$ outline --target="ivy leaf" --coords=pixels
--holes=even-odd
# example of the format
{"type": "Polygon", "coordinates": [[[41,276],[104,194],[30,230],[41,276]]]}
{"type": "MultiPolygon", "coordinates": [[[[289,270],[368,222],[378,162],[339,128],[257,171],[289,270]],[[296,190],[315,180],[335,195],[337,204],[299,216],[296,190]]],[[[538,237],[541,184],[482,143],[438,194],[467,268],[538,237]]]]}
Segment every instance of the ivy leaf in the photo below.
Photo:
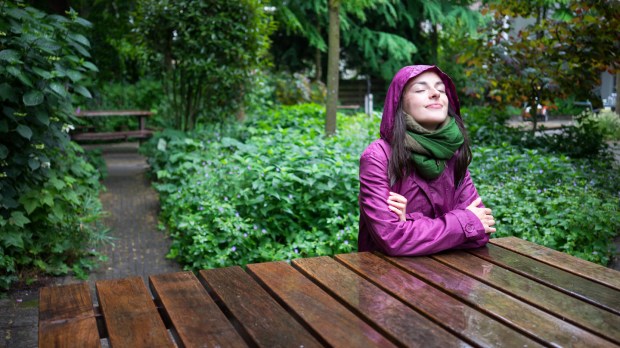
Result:
{"type": "Polygon", "coordinates": [[[40,202],[39,202],[38,198],[37,198],[30,197],[26,199],[20,199],[20,204],[21,202],[26,210],[26,211],[29,215],[38,207],[40,206],[40,202]]]}
{"type": "Polygon", "coordinates": [[[0,144],[0,159],[6,159],[8,155],[9,151],[7,147],[4,145],[0,144]]]}
{"type": "Polygon", "coordinates": [[[24,213],[17,211],[15,211],[11,213],[11,217],[9,219],[9,223],[19,227],[25,227],[23,226],[31,221],[23,214],[24,213]]]}
{"type": "Polygon", "coordinates": [[[7,246],[12,246],[23,249],[24,245],[23,240],[21,234],[16,232],[11,232],[13,233],[6,233],[2,235],[1,239],[4,243],[3,244],[7,246]]]}
{"type": "Polygon", "coordinates": [[[24,95],[22,99],[25,105],[28,106],[34,106],[38,105],[42,103],[44,99],[44,96],[42,92],[37,90],[32,90],[24,94],[24,95]]]}
{"type": "Polygon", "coordinates": [[[17,51],[9,49],[4,50],[0,51],[0,60],[6,61],[10,63],[20,62],[19,61],[20,55],[17,51]]]}
{"type": "Polygon", "coordinates": [[[87,98],[92,98],[92,96],[88,89],[83,86],[78,86],[74,88],[74,90],[75,92],[87,98]]]}
{"type": "Polygon", "coordinates": [[[17,132],[23,137],[29,140],[31,139],[32,135],[33,134],[31,129],[27,126],[23,125],[18,125],[16,129],[17,132]]]}

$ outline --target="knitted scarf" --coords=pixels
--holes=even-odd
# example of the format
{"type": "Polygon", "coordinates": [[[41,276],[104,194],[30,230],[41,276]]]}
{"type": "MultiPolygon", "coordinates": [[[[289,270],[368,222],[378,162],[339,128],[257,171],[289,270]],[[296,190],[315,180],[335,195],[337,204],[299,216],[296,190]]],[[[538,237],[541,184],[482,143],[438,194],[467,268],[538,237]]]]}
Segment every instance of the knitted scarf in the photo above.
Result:
{"type": "Polygon", "coordinates": [[[447,117],[445,121],[434,131],[430,131],[423,127],[415,121],[413,117],[405,113],[407,130],[408,135],[405,139],[405,146],[411,153],[411,158],[413,161],[415,170],[425,179],[434,179],[440,176],[444,170],[446,161],[450,159],[456,151],[464,142],[464,138],[457,125],[454,117],[447,117]]]}

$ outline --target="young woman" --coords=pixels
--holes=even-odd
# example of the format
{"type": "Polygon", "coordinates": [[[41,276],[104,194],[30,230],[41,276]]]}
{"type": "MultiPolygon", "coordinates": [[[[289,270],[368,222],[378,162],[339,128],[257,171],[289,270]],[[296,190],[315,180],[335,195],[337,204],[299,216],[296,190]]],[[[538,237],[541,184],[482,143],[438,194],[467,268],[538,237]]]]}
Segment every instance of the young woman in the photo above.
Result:
{"type": "Polygon", "coordinates": [[[435,66],[418,65],[403,67],[393,79],[387,93],[380,129],[380,138],[369,145],[360,157],[360,220],[358,246],[358,251],[378,251],[394,256],[426,255],[453,248],[476,248],[486,244],[490,233],[495,232],[495,222],[490,209],[484,207],[467,170],[472,157],[468,139],[463,124],[455,88],[450,78],[435,66]]]}

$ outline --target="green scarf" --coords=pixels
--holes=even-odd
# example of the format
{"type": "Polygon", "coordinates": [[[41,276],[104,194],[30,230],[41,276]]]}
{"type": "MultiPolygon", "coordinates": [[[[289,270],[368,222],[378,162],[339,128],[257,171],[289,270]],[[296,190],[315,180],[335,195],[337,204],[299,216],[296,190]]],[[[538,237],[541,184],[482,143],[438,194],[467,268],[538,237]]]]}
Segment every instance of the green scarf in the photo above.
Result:
{"type": "Polygon", "coordinates": [[[414,120],[413,117],[405,113],[406,117],[407,133],[405,144],[406,148],[410,151],[414,166],[418,173],[425,179],[434,179],[440,176],[445,168],[446,161],[450,159],[456,151],[464,142],[464,138],[457,125],[454,117],[449,117],[434,131],[430,131],[423,127],[414,120]]]}

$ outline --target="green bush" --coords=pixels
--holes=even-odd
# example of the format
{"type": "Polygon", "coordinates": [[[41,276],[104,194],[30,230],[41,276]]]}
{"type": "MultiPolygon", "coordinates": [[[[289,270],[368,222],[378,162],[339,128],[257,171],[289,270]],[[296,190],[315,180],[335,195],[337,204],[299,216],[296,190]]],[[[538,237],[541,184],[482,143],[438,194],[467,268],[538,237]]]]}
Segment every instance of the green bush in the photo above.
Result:
{"type": "Polygon", "coordinates": [[[67,133],[72,123],[72,100],[80,96],[89,97],[90,93],[84,86],[85,77],[97,68],[88,61],[88,40],[80,32],[90,24],[78,17],[75,12],[68,13],[68,18],[55,15],[48,15],[35,9],[1,1],[0,6],[0,98],[2,105],[0,123],[0,231],[0,289],[6,289],[22,274],[35,274],[34,270],[55,274],[64,274],[71,270],[81,276],[92,266],[89,256],[95,254],[88,249],[105,234],[94,226],[101,213],[101,204],[97,198],[100,187],[98,172],[82,158],[82,149],[69,141],[67,133]]]}
{"type": "Polygon", "coordinates": [[[323,138],[324,107],[315,104],[282,108],[242,126],[232,127],[220,134],[218,130],[203,130],[190,136],[180,133],[164,132],[150,143],[151,164],[158,178],[155,188],[159,191],[162,204],[161,218],[171,229],[173,244],[169,255],[193,269],[348,252],[355,250],[358,230],[358,207],[357,203],[359,154],[373,136],[368,130],[378,130],[378,122],[363,115],[341,118],[340,133],[332,138],[323,138]]]}
{"type": "Polygon", "coordinates": [[[502,147],[477,147],[474,152],[474,160],[470,169],[478,190],[487,206],[493,209],[493,214],[497,222],[497,231],[494,237],[516,236],[587,260],[605,265],[609,262],[614,252],[613,237],[620,233],[620,185],[617,172],[610,166],[600,163],[583,160],[574,161],[563,155],[551,155],[537,150],[519,149],[506,144],[502,147]]]}
{"type": "Polygon", "coordinates": [[[275,28],[275,24],[264,8],[264,2],[257,0],[229,1],[225,0],[200,1],[178,0],[146,0],[138,2],[135,14],[135,32],[140,44],[150,50],[154,62],[163,63],[161,68],[165,73],[164,81],[168,107],[165,111],[174,122],[176,129],[191,130],[198,124],[223,120],[238,112],[244,105],[245,97],[255,86],[256,71],[264,68],[267,63],[266,56],[269,46],[269,35],[275,28]]]}
{"type": "MultiPolygon", "coordinates": [[[[314,105],[301,105],[276,109],[246,123],[213,126],[191,134],[167,131],[156,136],[146,147],[162,203],[161,221],[169,227],[173,242],[170,256],[192,269],[356,251],[358,227],[358,176],[359,156],[367,144],[377,138],[380,119],[363,116],[339,116],[339,133],[333,138],[323,138],[324,108],[314,105]]],[[[498,236],[515,235],[604,265],[613,253],[611,239],[620,229],[617,175],[606,162],[572,160],[563,155],[551,155],[540,151],[515,148],[506,142],[499,146],[474,148],[475,158],[470,170],[487,206],[493,207],[498,223],[498,236]]]]}

